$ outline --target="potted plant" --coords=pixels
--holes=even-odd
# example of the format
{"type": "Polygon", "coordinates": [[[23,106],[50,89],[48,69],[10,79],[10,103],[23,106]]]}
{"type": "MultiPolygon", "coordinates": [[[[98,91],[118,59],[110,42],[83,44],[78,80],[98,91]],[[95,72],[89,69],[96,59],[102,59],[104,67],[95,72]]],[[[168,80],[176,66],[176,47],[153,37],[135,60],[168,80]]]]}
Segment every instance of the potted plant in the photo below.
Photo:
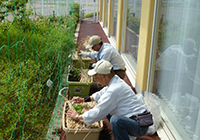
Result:
{"type": "Polygon", "coordinates": [[[79,52],[77,51],[75,51],[71,62],[72,62],[72,65],[77,68],[80,68],[89,69],[90,65],[90,63],[92,59],[88,57],[84,58],[84,57],[78,55],[79,52]]]}
{"type": "Polygon", "coordinates": [[[88,75],[88,73],[87,75],[88,69],[81,69],[73,67],[70,67],[67,77],[67,81],[69,89],[69,93],[71,97],[76,96],[84,97],[89,95],[91,85],[93,84],[93,77],[88,75]]]}
{"type": "Polygon", "coordinates": [[[90,65],[90,63],[92,59],[89,57],[84,58],[84,57],[78,55],[78,53],[80,53],[81,48],[81,44],[83,44],[83,46],[87,46],[89,44],[87,44],[89,39],[90,39],[91,36],[87,36],[86,38],[83,38],[81,42],[77,44],[77,47],[73,55],[72,60],[72,62],[71,60],[73,66],[77,68],[80,68],[89,69],[90,65]]]}
{"type": "Polygon", "coordinates": [[[64,105],[63,113],[62,118],[62,127],[66,134],[67,139],[83,140],[98,140],[99,138],[100,133],[103,128],[103,121],[92,123],[94,124],[88,125],[82,120],[76,121],[66,116],[66,112],[69,110],[74,109],[80,113],[81,114],[86,111],[87,111],[92,108],[97,104],[95,101],[91,102],[84,102],[80,104],[76,105],[70,102],[71,101],[66,101],[64,105]]]}

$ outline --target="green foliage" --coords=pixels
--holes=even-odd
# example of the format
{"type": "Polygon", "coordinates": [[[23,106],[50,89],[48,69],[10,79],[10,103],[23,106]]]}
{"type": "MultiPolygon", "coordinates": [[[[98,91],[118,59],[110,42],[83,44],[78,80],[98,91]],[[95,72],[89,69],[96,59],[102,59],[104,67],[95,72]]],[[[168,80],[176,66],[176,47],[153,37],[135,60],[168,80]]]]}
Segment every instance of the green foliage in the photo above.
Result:
{"type": "Polygon", "coordinates": [[[135,17],[131,14],[128,14],[127,19],[127,27],[129,28],[137,34],[139,34],[140,22],[139,18],[135,17]]]}
{"type": "Polygon", "coordinates": [[[85,112],[83,111],[82,110],[83,106],[79,104],[77,104],[77,105],[73,103],[72,105],[74,109],[75,109],[78,114],[81,114],[85,112]]]}
{"type": "Polygon", "coordinates": [[[0,22],[2,22],[5,18],[8,12],[15,12],[15,16],[17,17],[21,17],[25,15],[24,14],[28,11],[26,11],[26,5],[28,1],[29,0],[24,0],[12,1],[0,0],[0,22]]]}
{"type": "Polygon", "coordinates": [[[79,23],[79,13],[80,5],[77,3],[72,3],[74,4],[70,4],[70,12],[69,10],[70,14],[70,15],[74,15],[75,29],[77,26],[78,21],[79,23]]]}
{"type": "Polygon", "coordinates": [[[81,70],[77,68],[71,68],[73,69],[69,69],[71,70],[69,71],[73,73],[73,77],[75,77],[79,79],[81,75],[81,70]]]}
{"type": "MultiPolygon", "coordinates": [[[[93,13],[94,15],[93,11],[92,13],[87,14],[82,17],[85,18],[93,17],[93,13]]],[[[97,12],[95,12],[95,17],[97,14],[97,12]]]]}
{"type": "Polygon", "coordinates": [[[1,100],[0,105],[0,139],[45,139],[46,133],[48,129],[48,124],[51,118],[57,97],[58,90],[62,81],[62,75],[64,72],[66,66],[70,64],[71,58],[67,57],[73,51],[75,46],[74,41],[74,17],[70,15],[66,16],[58,17],[42,17],[32,20],[28,18],[15,18],[14,21],[0,24],[0,67],[0,96],[1,100]],[[53,82],[53,88],[46,87],[46,81],[50,78],[53,82]]]}

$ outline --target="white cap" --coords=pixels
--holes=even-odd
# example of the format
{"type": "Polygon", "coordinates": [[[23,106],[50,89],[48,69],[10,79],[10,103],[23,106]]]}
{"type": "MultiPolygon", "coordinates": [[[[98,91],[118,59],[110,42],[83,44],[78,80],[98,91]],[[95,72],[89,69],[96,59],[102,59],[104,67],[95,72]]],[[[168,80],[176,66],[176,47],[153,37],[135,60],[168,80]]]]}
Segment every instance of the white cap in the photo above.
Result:
{"type": "Polygon", "coordinates": [[[102,41],[100,37],[96,35],[94,35],[91,37],[90,38],[88,41],[88,46],[86,46],[86,49],[89,49],[93,47],[93,46],[98,44],[102,41]]]}
{"type": "Polygon", "coordinates": [[[100,74],[110,74],[111,72],[112,67],[113,67],[111,63],[109,61],[103,60],[101,60],[97,62],[94,68],[94,69],[88,71],[88,75],[93,76],[91,75],[100,74]]]}

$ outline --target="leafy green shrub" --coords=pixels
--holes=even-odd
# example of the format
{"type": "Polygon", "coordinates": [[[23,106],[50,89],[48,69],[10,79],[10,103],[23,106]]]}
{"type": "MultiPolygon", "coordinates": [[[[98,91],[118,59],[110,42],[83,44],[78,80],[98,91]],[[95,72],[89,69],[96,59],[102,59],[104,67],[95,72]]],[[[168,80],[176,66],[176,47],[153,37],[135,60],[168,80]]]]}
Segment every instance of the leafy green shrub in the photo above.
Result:
{"type": "Polygon", "coordinates": [[[74,41],[74,17],[69,15],[61,17],[53,17],[56,19],[51,21],[52,17],[41,17],[32,21],[28,18],[16,18],[13,22],[9,22],[0,24],[0,36],[1,34],[0,43],[0,96],[1,100],[0,105],[0,139],[45,139],[49,121],[50,121],[57,97],[58,90],[62,81],[62,75],[66,67],[70,62],[70,58],[67,57],[73,51],[75,46],[74,41]],[[53,82],[53,88],[46,87],[46,81],[50,78],[53,82]]]}
{"type": "Polygon", "coordinates": [[[127,19],[127,27],[129,28],[137,34],[139,34],[140,22],[139,18],[135,17],[131,14],[128,14],[127,19]]]}
{"type": "Polygon", "coordinates": [[[75,29],[77,26],[77,24],[79,21],[80,14],[79,16],[80,5],[77,3],[72,3],[74,4],[70,4],[70,12],[69,10],[71,16],[73,13],[74,17],[75,29]]]}
{"type": "MultiPolygon", "coordinates": [[[[94,15],[93,11],[92,13],[87,14],[82,17],[85,18],[93,17],[93,13],[94,15]]],[[[97,14],[97,12],[95,12],[95,17],[97,14]]]]}
{"type": "Polygon", "coordinates": [[[0,23],[4,20],[5,20],[6,15],[8,12],[12,12],[15,11],[15,16],[19,16],[24,15],[25,12],[29,12],[26,10],[26,5],[28,1],[29,0],[25,0],[11,1],[13,0],[8,1],[4,0],[0,0],[0,8],[1,6],[0,11],[0,23]]]}

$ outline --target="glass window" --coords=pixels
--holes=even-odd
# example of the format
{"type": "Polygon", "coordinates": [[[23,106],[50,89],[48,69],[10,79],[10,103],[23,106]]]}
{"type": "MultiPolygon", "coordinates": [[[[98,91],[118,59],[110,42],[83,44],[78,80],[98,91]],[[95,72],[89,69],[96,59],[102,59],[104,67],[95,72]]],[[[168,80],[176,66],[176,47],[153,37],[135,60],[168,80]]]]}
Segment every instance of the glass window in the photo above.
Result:
{"type": "Polygon", "coordinates": [[[113,13],[112,18],[112,25],[114,25],[110,27],[113,28],[111,30],[111,34],[114,38],[116,40],[117,25],[117,21],[118,11],[118,0],[114,0],[114,8],[112,12],[113,13]]]}
{"type": "Polygon", "coordinates": [[[125,41],[123,45],[121,46],[125,46],[122,50],[125,56],[129,58],[127,60],[131,62],[133,65],[133,61],[135,65],[137,61],[138,48],[139,38],[140,20],[141,14],[141,10],[142,0],[127,0],[125,3],[124,14],[126,18],[124,21],[124,22],[127,22],[122,24],[126,24],[125,29],[123,32],[125,36],[125,41]]]}
{"type": "Polygon", "coordinates": [[[86,14],[90,14],[94,12],[94,1],[92,0],[85,0],[80,2],[84,3],[82,5],[82,7],[85,15],[86,14]]]}
{"type": "Polygon", "coordinates": [[[104,6],[106,6],[105,10],[106,8],[105,15],[105,27],[109,26],[108,25],[108,18],[109,4],[109,0],[106,0],[106,5],[104,6]]]}
{"type": "MultiPolygon", "coordinates": [[[[159,96],[161,100],[161,107],[167,117],[168,121],[165,122],[168,124],[170,131],[172,126],[182,138],[184,140],[200,140],[200,111],[199,107],[200,103],[200,55],[199,51],[200,41],[200,4],[199,0],[162,0],[161,9],[161,15],[159,18],[159,26],[157,46],[156,68],[154,76],[153,92],[159,96]]],[[[175,137],[178,136],[174,134],[175,137]]]]}

